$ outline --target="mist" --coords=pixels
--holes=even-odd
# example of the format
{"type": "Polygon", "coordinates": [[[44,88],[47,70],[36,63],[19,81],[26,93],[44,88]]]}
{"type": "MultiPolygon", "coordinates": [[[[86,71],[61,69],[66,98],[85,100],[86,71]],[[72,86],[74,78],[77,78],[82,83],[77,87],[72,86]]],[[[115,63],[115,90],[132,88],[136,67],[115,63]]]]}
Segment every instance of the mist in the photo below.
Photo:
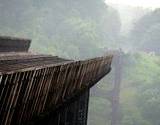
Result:
{"type": "Polygon", "coordinates": [[[160,117],[160,83],[159,85],[160,77],[160,18],[160,9],[158,8],[153,9],[149,8],[128,6],[130,5],[108,4],[103,0],[82,0],[78,1],[72,0],[35,0],[37,1],[29,0],[10,0],[1,1],[0,4],[0,36],[11,36],[28,38],[32,39],[31,51],[49,54],[75,60],[91,58],[103,55],[111,51],[115,51],[120,54],[120,63],[117,63],[117,55],[113,61],[111,73],[103,79],[91,90],[88,117],[88,125],[160,125],[159,115],[160,117]],[[118,82],[120,85],[118,96],[118,106],[116,123],[113,123],[113,115],[114,111],[112,102],[113,94],[113,90],[116,85],[117,77],[116,72],[119,72],[120,78],[118,82]],[[116,68],[118,64],[120,67],[116,68]]]}

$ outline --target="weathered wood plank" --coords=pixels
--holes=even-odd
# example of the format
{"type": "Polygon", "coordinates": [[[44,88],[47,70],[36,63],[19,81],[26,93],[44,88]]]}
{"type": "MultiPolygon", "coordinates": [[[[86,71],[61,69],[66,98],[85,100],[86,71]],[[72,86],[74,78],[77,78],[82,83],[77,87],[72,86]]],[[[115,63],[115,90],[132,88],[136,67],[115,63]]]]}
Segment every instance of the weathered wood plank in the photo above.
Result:
{"type": "MultiPolygon", "coordinates": [[[[9,68],[14,70],[14,72],[7,73],[0,76],[0,124],[4,125],[17,124],[19,125],[25,123],[30,120],[35,116],[40,115],[54,107],[56,108],[59,105],[63,103],[77,92],[89,87],[92,82],[100,75],[105,71],[104,67],[110,67],[112,56],[107,57],[102,57],[89,60],[77,61],[72,61],[60,63],[52,64],[52,58],[45,58],[37,59],[30,58],[28,63],[26,58],[26,60],[19,60],[18,62],[14,59],[7,62],[5,66],[0,69],[6,69],[9,65],[9,68]],[[29,70],[22,70],[18,72],[14,73],[15,69],[23,67],[24,69],[32,64],[32,68],[29,70]],[[13,65],[11,65],[13,60],[13,65]],[[33,63],[32,60],[33,59],[33,63]]],[[[0,65],[5,63],[4,62],[0,62],[0,65]]]]}

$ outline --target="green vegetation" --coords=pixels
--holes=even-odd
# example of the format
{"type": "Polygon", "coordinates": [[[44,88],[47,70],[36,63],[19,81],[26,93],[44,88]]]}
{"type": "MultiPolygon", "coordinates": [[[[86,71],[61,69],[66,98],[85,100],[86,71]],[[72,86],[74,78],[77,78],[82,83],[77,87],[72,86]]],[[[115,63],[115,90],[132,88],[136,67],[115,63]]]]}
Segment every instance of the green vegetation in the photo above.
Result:
{"type": "Polygon", "coordinates": [[[32,46],[32,50],[36,50],[47,53],[58,55],[63,57],[75,59],[91,57],[98,55],[103,52],[101,48],[111,46],[108,44],[114,45],[119,33],[120,29],[120,21],[118,13],[112,7],[108,7],[104,4],[103,0],[98,1],[96,0],[83,0],[79,1],[71,0],[65,1],[67,0],[48,0],[44,1],[42,0],[38,0],[38,3],[31,0],[24,0],[23,2],[19,0],[15,0],[13,1],[6,1],[1,3],[0,12],[1,17],[0,20],[1,23],[0,28],[0,35],[8,35],[24,37],[31,38],[33,41],[32,46]]]}
{"type": "MultiPolygon", "coordinates": [[[[120,113],[121,125],[159,125],[160,121],[158,117],[160,116],[160,105],[159,107],[160,101],[160,96],[159,98],[160,90],[160,85],[159,83],[160,79],[159,74],[160,76],[160,59],[158,56],[146,54],[147,53],[143,53],[139,52],[141,53],[131,54],[126,54],[123,58],[124,63],[122,75],[122,81],[120,97],[120,113]]],[[[91,125],[98,125],[98,121],[101,125],[110,125],[110,113],[111,104],[109,100],[107,99],[102,98],[98,97],[92,97],[90,103],[89,112],[90,110],[89,123],[91,125]]],[[[111,85],[114,81],[114,70],[112,70],[111,74],[105,78],[99,83],[97,88],[101,91],[108,92],[111,90],[111,85]]]]}
{"type": "MultiPolygon", "coordinates": [[[[160,77],[160,58],[158,54],[160,53],[160,10],[158,9],[154,11],[147,12],[147,14],[140,18],[136,22],[128,36],[121,36],[121,20],[118,11],[112,7],[106,5],[103,0],[35,0],[37,1],[29,0],[14,0],[10,1],[6,0],[0,3],[0,34],[5,35],[31,38],[33,41],[31,48],[32,51],[37,51],[44,53],[56,55],[67,58],[76,59],[83,59],[98,56],[104,54],[109,49],[115,49],[121,47],[124,51],[129,48],[140,51],[138,52],[124,53],[123,61],[122,83],[120,97],[120,119],[121,125],[160,125],[160,83],[159,85],[160,77]],[[156,53],[148,53],[151,51],[156,53]]],[[[89,125],[110,125],[111,119],[111,102],[106,98],[93,96],[90,98],[89,117],[89,125]]],[[[114,66],[112,72],[97,85],[97,89],[101,91],[107,92],[111,91],[114,78],[114,66]]],[[[136,11],[142,10],[139,7],[136,11]]]]}

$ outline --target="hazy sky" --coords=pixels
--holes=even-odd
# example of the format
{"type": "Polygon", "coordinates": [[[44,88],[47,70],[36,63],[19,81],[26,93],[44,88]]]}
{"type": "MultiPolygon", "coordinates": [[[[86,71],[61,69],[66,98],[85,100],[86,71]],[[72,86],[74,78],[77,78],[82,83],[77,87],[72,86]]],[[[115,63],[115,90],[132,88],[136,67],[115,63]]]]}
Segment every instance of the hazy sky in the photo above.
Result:
{"type": "Polygon", "coordinates": [[[152,8],[160,8],[160,0],[106,0],[106,3],[120,4],[134,6],[139,6],[146,7],[149,8],[147,7],[152,8]]]}

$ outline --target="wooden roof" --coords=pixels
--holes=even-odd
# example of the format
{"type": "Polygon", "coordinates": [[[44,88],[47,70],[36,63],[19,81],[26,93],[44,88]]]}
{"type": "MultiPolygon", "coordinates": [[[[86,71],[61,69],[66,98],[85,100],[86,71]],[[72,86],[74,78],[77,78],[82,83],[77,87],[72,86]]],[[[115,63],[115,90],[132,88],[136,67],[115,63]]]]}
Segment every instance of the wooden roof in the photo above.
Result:
{"type": "Polygon", "coordinates": [[[69,60],[57,57],[58,56],[45,55],[41,55],[25,53],[19,53],[9,54],[5,53],[7,54],[0,54],[0,73],[3,74],[9,74],[15,72],[21,71],[25,71],[32,70],[38,68],[38,69],[48,67],[52,65],[52,66],[55,65],[59,65],[63,63],[71,62],[71,60],[69,60]]]}
{"type": "MultiPolygon", "coordinates": [[[[63,104],[70,100],[77,95],[90,88],[111,70],[111,65],[112,57],[111,55],[107,56],[99,57],[92,59],[75,61],[66,59],[60,58],[56,56],[37,54],[32,53],[28,52],[27,47],[22,49],[23,51],[21,52],[18,50],[12,49],[13,46],[11,45],[11,50],[7,51],[9,48],[3,52],[0,46],[0,108],[0,124],[3,125],[15,125],[13,124],[19,125],[27,123],[35,117],[38,117],[51,111],[53,111],[63,104]]],[[[9,39],[11,44],[11,40],[16,40],[14,39],[9,39]]],[[[22,40],[20,39],[15,39],[17,40],[22,40]]],[[[0,45],[1,46],[2,41],[0,45]]]]}
{"type": "Polygon", "coordinates": [[[28,71],[29,70],[34,70],[37,68],[43,68],[47,67],[51,65],[55,65],[68,62],[71,60],[69,60],[50,55],[39,54],[35,54],[30,52],[28,52],[30,46],[31,40],[29,39],[20,38],[4,36],[0,36],[0,74],[8,74],[16,72],[28,71]]]}
{"type": "Polygon", "coordinates": [[[12,37],[4,36],[0,36],[0,52],[27,52],[30,46],[31,42],[31,40],[29,39],[20,38],[12,37]]]}

